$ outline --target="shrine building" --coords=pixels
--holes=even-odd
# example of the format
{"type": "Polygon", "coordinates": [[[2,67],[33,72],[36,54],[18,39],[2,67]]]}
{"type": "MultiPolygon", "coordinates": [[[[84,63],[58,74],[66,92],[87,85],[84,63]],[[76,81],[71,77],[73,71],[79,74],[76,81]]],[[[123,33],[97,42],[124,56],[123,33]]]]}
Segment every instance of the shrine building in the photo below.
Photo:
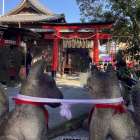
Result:
{"type": "Polygon", "coordinates": [[[39,54],[42,50],[46,50],[48,54],[48,59],[47,57],[48,65],[47,70],[56,72],[57,71],[63,72],[68,70],[72,71],[76,71],[78,72],[87,67],[88,61],[90,61],[93,63],[99,63],[99,48],[98,48],[100,40],[106,40],[111,38],[111,35],[105,32],[104,33],[104,29],[111,29],[113,22],[103,22],[81,23],[67,23],[64,14],[58,14],[51,12],[45,7],[37,0],[22,0],[20,4],[9,12],[4,15],[0,17],[0,24],[10,27],[25,28],[40,34],[40,38],[28,40],[28,37],[20,35],[16,36],[16,40],[21,43],[25,43],[27,48],[30,48],[35,56],[39,54]],[[81,69],[78,67],[83,66],[81,69]]]}

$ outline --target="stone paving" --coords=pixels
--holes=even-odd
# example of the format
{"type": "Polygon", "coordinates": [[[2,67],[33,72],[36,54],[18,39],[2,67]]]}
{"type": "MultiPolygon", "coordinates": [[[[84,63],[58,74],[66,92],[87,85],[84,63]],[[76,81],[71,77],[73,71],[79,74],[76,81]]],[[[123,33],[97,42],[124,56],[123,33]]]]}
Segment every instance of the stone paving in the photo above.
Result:
{"type": "MultiPolygon", "coordinates": [[[[57,82],[58,86],[63,93],[64,94],[64,98],[69,99],[90,99],[90,96],[86,89],[84,89],[80,82],[79,78],[74,79],[69,77],[68,78],[60,79],[57,80],[57,82]]],[[[52,140],[61,140],[65,139],[76,140],[74,139],[81,140],[88,140],[88,132],[85,130],[81,128],[80,129],[73,131],[67,133],[62,136],[60,136],[52,140]]],[[[85,113],[88,113],[91,107],[91,105],[88,105],[79,104],[75,105],[72,105],[71,109],[73,117],[76,117],[85,113]]],[[[62,119],[61,116],[60,118],[62,119]]]]}
{"type": "MultiPolygon", "coordinates": [[[[86,89],[81,85],[79,77],[67,77],[63,78],[58,78],[56,79],[57,85],[59,88],[63,93],[65,99],[90,99],[90,96],[86,89]]],[[[49,114],[49,128],[53,128],[60,125],[61,124],[67,121],[65,118],[61,117],[59,113],[60,109],[61,108],[55,108],[47,107],[49,114]]],[[[80,140],[84,140],[88,139],[88,132],[85,130],[81,128],[77,130],[67,133],[62,136],[60,136],[52,140],[57,140],[61,139],[63,140],[67,138],[72,139],[80,138],[80,140]]],[[[76,104],[78,105],[73,105],[71,106],[71,110],[73,118],[74,118],[85,113],[88,113],[91,107],[91,105],[76,104]]],[[[13,88],[14,87],[5,87],[6,91],[7,90],[9,97],[10,106],[10,110],[12,110],[14,107],[14,103],[11,97],[15,95],[19,92],[20,86],[19,84],[18,86],[13,88]]]]}

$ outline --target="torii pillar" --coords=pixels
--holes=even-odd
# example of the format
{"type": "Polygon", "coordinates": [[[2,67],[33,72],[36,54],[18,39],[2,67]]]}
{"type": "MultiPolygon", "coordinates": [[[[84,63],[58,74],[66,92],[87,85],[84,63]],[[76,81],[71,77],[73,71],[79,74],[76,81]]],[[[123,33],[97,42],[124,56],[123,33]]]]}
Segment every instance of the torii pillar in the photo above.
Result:
{"type": "Polygon", "coordinates": [[[93,40],[94,44],[93,42],[93,58],[92,63],[94,64],[98,64],[99,60],[99,35],[100,34],[96,33],[93,40]]]}
{"type": "Polygon", "coordinates": [[[60,38],[57,36],[61,36],[60,35],[59,29],[56,29],[56,35],[54,39],[53,46],[52,59],[52,63],[51,70],[53,79],[55,76],[56,78],[56,74],[58,67],[59,53],[59,44],[60,38]]]}

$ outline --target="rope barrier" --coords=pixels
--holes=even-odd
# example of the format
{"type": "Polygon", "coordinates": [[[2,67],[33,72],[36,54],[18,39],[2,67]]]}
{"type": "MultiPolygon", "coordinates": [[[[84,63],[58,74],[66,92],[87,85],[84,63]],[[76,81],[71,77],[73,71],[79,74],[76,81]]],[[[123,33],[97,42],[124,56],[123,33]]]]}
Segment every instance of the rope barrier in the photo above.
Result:
{"type": "MultiPolygon", "coordinates": [[[[89,37],[84,37],[86,38],[82,37],[81,38],[79,37],[70,37],[72,38],[67,37],[63,37],[56,34],[53,34],[57,37],[63,39],[89,39],[93,38],[96,34],[92,35],[89,37]]],[[[120,38],[118,37],[123,38],[132,38],[132,36],[112,36],[112,38],[120,38]]]]}
{"type": "Polygon", "coordinates": [[[71,111],[70,109],[70,105],[73,104],[93,104],[97,106],[98,105],[103,107],[101,108],[111,108],[117,110],[121,108],[119,107],[123,108],[122,104],[124,101],[122,97],[110,99],[77,99],[79,100],[75,99],[58,99],[44,98],[28,96],[19,94],[18,94],[12,98],[16,101],[17,100],[19,100],[17,101],[21,103],[23,102],[27,102],[27,104],[34,104],[43,106],[48,104],[49,103],[61,103],[60,111],[60,115],[64,117],[65,117],[70,120],[72,117],[71,111]]]}
{"type": "Polygon", "coordinates": [[[89,37],[84,38],[84,37],[79,38],[81,37],[70,37],[72,38],[67,37],[63,37],[55,34],[55,36],[61,39],[85,39],[85,40],[93,38],[95,35],[95,34],[89,37]]]}
{"type": "Polygon", "coordinates": [[[123,102],[123,98],[122,97],[110,99],[77,99],[79,100],[75,99],[59,99],[45,98],[35,97],[29,96],[18,94],[16,94],[18,95],[13,98],[24,100],[26,101],[30,101],[42,103],[47,103],[45,104],[50,103],[61,103],[76,104],[82,104],[80,103],[85,104],[105,104],[109,103],[107,104],[118,103],[123,102]]]}

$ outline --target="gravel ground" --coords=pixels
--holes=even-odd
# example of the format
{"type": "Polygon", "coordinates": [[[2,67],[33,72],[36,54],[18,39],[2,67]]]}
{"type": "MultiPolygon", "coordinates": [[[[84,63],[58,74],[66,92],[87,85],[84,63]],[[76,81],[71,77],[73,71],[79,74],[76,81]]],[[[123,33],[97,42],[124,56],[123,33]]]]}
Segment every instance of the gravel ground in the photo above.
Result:
{"type": "MultiPolygon", "coordinates": [[[[80,81],[79,77],[67,77],[63,78],[58,78],[56,79],[57,85],[59,88],[63,93],[65,99],[90,99],[90,96],[86,89],[83,88],[80,82],[80,81]]],[[[88,138],[88,132],[85,130],[81,128],[79,129],[65,134],[54,139],[52,140],[87,140],[88,138]]],[[[47,107],[47,109],[49,112],[49,128],[53,128],[60,125],[61,124],[67,121],[65,118],[61,117],[59,113],[60,109],[61,108],[55,108],[47,107]]],[[[74,118],[85,113],[88,113],[91,107],[91,105],[76,104],[71,106],[71,110],[73,118],[74,118]]],[[[11,111],[14,107],[14,103],[11,97],[15,95],[19,92],[20,86],[19,84],[18,86],[14,87],[5,87],[6,91],[7,90],[9,97],[10,106],[9,107],[11,111]]]]}

